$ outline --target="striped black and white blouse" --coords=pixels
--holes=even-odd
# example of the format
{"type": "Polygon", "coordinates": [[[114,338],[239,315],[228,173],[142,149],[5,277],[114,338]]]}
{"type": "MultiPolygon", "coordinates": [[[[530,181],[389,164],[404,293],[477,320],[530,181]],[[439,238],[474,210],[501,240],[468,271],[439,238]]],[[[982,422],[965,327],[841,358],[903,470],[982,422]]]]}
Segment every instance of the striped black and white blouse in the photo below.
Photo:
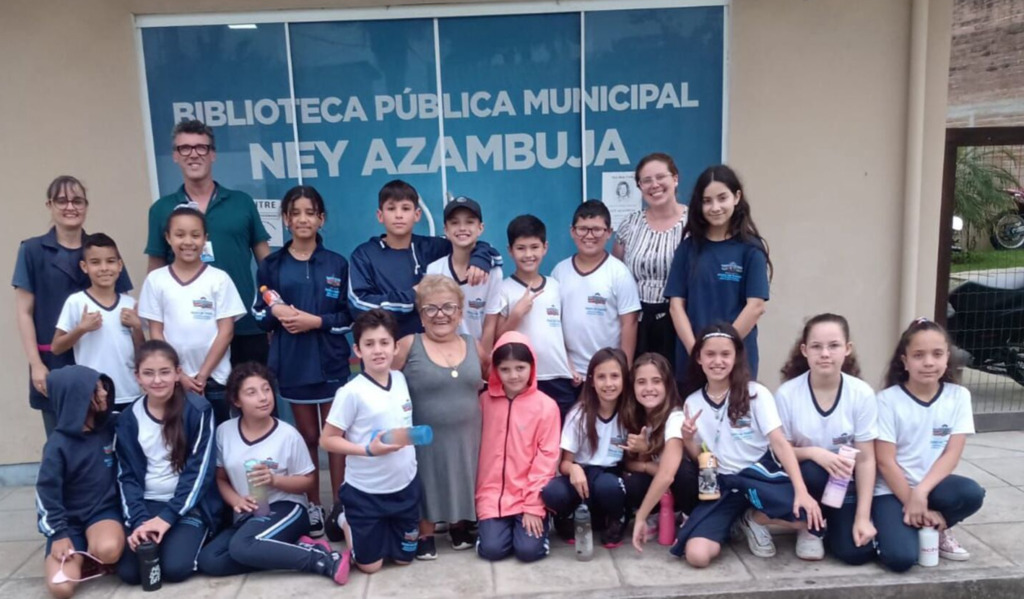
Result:
{"type": "Polygon", "coordinates": [[[621,222],[616,232],[617,239],[626,247],[623,261],[637,281],[641,302],[654,304],[665,303],[664,291],[672,260],[676,249],[682,239],[683,229],[687,219],[687,212],[684,208],[682,216],[672,228],[665,231],[655,231],[650,228],[643,210],[632,213],[621,222]]]}

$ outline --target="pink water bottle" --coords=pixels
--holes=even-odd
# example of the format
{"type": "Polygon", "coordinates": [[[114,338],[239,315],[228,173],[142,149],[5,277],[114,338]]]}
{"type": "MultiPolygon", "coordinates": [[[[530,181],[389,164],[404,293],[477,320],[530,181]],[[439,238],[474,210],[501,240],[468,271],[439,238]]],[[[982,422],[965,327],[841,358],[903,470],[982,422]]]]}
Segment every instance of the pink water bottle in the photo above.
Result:
{"type": "Polygon", "coordinates": [[[676,535],[674,504],[674,499],[670,490],[661,497],[660,502],[658,525],[658,543],[663,546],[668,546],[674,543],[676,535]]]}
{"type": "MultiPolygon", "coordinates": [[[[821,504],[833,508],[842,508],[849,483],[851,478],[838,478],[830,475],[821,500],[821,504]]],[[[839,447],[838,452],[840,457],[855,460],[859,450],[850,446],[844,445],[839,447]]]]}

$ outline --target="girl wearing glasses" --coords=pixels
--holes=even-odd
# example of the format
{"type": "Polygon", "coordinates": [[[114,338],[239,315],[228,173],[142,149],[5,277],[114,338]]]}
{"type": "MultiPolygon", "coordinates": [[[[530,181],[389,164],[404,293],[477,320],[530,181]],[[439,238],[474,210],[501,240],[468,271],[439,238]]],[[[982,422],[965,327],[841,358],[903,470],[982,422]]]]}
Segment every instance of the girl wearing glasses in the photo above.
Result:
{"type": "MultiPolygon", "coordinates": [[[[32,408],[41,411],[47,438],[52,433],[57,423],[54,409],[47,395],[46,378],[49,371],[74,363],[73,352],[68,352],[56,357],[49,349],[63,305],[69,296],[90,286],[90,280],[79,265],[82,259],[82,245],[86,234],[83,229],[88,207],[85,188],[79,180],[69,175],[62,175],[53,180],[48,187],[46,203],[53,225],[45,235],[24,240],[19,248],[11,284],[15,289],[17,321],[22,347],[30,367],[29,403],[32,408]]],[[[122,271],[116,283],[116,293],[126,293],[133,288],[126,269],[122,271]]]]}
{"type": "Polygon", "coordinates": [[[481,410],[478,396],[487,367],[481,358],[484,354],[478,342],[470,335],[458,333],[464,302],[463,290],[455,281],[443,275],[426,275],[416,287],[416,305],[425,333],[407,336],[400,340],[393,368],[402,370],[406,378],[412,400],[414,425],[431,425],[435,433],[433,444],[416,447],[419,476],[423,487],[420,532],[416,558],[422,560],[436,559],[435,522],[448,522],[452,546],[456,550],[471,549],[475,541],[469,531],[469,524],[477,519],[474,494],[481,437],[481,410]]]}
{"type": "Polygon", "coordinates": [[[768,248],[752,219],[747,196],[735,172],[725,164],[707,168],[696,180],[689,206],[697,208],[688,220],[684,232],[686,237],[675,251],[664,294],[669,299],[671,319],[681,345],[677,344],[676,367],[677,376],[682,384],[687,371],[687,357],[695,343],[695,332],[716,322],[724,321],[734,326],[742,338],[753,379],[757,378],[758,364],[757,323],[764,312],[769,295],[769,284],[772,271],[768,248]]]}
{"type": "Polygon", "coordinates": [[[673,363],[675,352],[675,336],[669,317],[669,304],[664,295],[665,287],[673,256],[682,238],[683,229],[687,220],[687,207],[677,201],[678,170],[671,156],[661,153],[652,153],[639,160],[635,172],[635,180],[642,193],[644,208],[627,216],[616,229],[612,254],[623,261],[637,281],[641,304],[641,312],[638,325],[636,355],[648,352],[659,353],[673,363]]]}
{"type": "MultiPolygon", "coordinates": [[[[344,257],[325,248],[319,233],[326,219],[325,203],[318,191],[311,186],[296,186],[286,192],[281,203],[283,220],[292,237],[281,249],[270,254],[258,267],[257,285],[276,291],[284,302],[268,306],[263,294],[258,294],[253,313],[262,329],[272,333],[268,364],[277,378],[282,399],[290,404],[297,428],[305,443],[314,466],[312,480],[307,492],[312,537],[319,538],[325,533],[326,518],[321,506],[318,451],[321,429],[330,410],[336,391],[347,382],[350,374],[349,360],[351,351],[346,337],[352,322],[344,287],[348,280],[348,263],[344,257]]],[[[344,455],[330,453],[329,462],[332,490],[340,489],[344,475],[344,455]]],[[[331,540],[340,540],[340,530],[331,527],[331,540]]]]}

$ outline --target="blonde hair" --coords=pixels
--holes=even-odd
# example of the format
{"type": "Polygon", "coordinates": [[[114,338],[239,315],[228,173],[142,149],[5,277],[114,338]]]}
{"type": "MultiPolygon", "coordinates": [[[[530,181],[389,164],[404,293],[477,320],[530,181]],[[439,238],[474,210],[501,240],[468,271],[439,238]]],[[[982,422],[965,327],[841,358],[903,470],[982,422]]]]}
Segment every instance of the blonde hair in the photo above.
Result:
{"type": "Polygon", "coordinates": [[[426,299],[433,295],[441,293],[450,293],[454,295],[460,308],[464,305],[465,299],[464,293],[459,285],[452,279],[443,275],[432,274],[424,276],[417,287],[416,293],[415,306],[418,312],[422,307],[426,299]]]}

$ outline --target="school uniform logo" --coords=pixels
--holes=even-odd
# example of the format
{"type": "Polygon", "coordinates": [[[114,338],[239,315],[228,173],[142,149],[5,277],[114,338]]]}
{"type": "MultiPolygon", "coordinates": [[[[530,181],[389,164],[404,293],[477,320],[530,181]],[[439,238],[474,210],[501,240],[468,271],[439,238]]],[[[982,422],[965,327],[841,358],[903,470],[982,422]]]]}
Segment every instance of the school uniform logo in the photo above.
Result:
{"type": "Polygon", "coordinates": [[[113,468],[114,460],[114,444],[112,443],[101,448],[104,454],[104,466],[108,468],[113,468]]]}
{"type": "Polygon", "coordinates": [[[832,439],[832,444],[836,447],[845,446],[853,446],[855,439],[853,434],[845,432],[837,436],[832,439]]]}
{"type": "Polygon", "coordinates": [[[741,282],[742,276],[744,270],[742,266],[734,262],[721,265],[721,272],[719,272],[717,276],[719,280],[733,282],[741,282]]]}
{"type": "Polygon", "coordinates": [[[485,299],[478,297],[468,300],[468,308],[475,310],[482,310],[485,306],[485,299]]]}
{"type": "Polygon", "coordinates": [[[748,440],[753,438],[753,431],[751,427],[752,422],[750,416],[744,416],[737,419],[735,424],[731,426],[731,433],[733,438],[739,440],[748,440]]]}
{"type": "Polygon", "coordinates": [[[588,315],[603,316],[607,311],[607,298],[603,297],[600,293],[595,293],[587,298],[587,304],[586,311],[588,315]]]}
{"type": "Polygon", "coordinates": [[[333,276],[327,276],[325,279],[325,297],[332,299],[338,299],[340,296],[340,292],[341,282],[340,278],[333,276]]]}
{"type": "Polygon", "coordinates": [[[615,460],[621,460],[624,453],[621,446],[626,444],[626,437],[619,435],[611,437],[607,453],[608,457],[615,460]]]}
{"type": "Polygon", "coordinates": [[[557,305],[551,304],[545,310],[549,327],[556,328],[561,328],[560,310],[557,305]]]}
{"type": "Polygon", "coordinates": [[[944,424],[933,428],[932,432],[931,447],[934,449],[944,449],[948,441],[952,431],[952,429],[948,424],[944,424]]]}
{"type": "Polygon", "coordinates": [[[202,320],[211,320],[214,316],[214,302],[207,298],[202,297],[192,300],[192,314],[195,319],[202,320]]]}

